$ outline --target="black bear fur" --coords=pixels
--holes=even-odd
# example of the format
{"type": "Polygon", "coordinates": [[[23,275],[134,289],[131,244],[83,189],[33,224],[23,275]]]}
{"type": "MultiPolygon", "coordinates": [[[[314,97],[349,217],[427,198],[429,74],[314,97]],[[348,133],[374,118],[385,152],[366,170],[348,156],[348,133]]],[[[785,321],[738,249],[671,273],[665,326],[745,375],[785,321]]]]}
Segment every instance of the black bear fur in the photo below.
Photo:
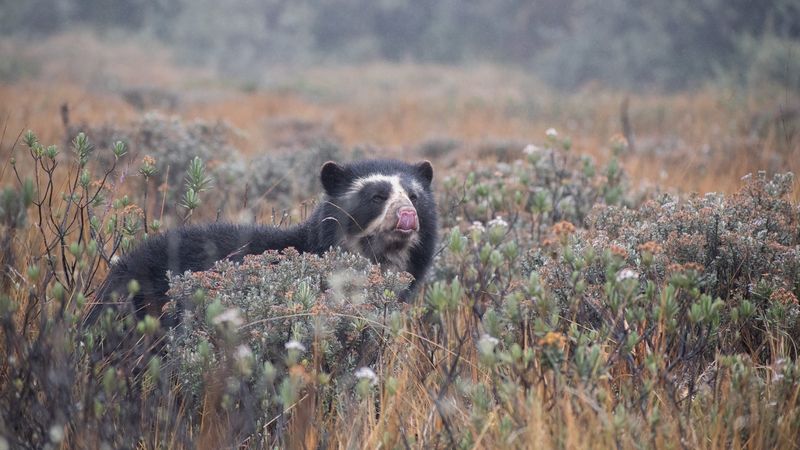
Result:
{"type": "MultiPolygon", "coordinates": [[[[431,188],[433,171],[429,162],[410,164],[393,160],[365,160],[342,165],[331,162],[325,163],[319,175],[325,192],[319,204],[306,221],[290,227],[220,223],[185,226],[149,237],[136,248],[113,264],[107,277],[97,290],[94,302],[85,323],[93,323],[107,305],[129,305],[140,319],[148,314],[161,318],[163,306],[170,300],[165,293],[170,289],[166,273],[181,274],[187,271],[200,271],[210,269],[215,262],[227,258],[239,261],[246,255],[293,247],[300,252],[321,254],[333,248],[341,247],[358,252],[375,262],[390,267],[392,262],[405,266],[393,268],[408,271],[414,278],[411,288],[400,298],[409,298],[424,277],[433,259],[437,228],[436,207],[431,188]],[[392,230],[363,235],[372,223],[387,215],[383,210],[398,182],[406,192],[404,207],[410,209],[409,200],[417,211],[417,232],[392,230]],[[131,280],[138,281],[139,289],[129,300],[128,287],[131,280]],[[405,235],[413,235],[413,242],[408,243],[405,235]],[[404,250],[401,258],[395,257],[398,250],[404,250]],[[353,187],[358,180],[371,180],[353,187]]],[[[178,318],[162,317],[166,325],[174,325],[178,318]]]]}

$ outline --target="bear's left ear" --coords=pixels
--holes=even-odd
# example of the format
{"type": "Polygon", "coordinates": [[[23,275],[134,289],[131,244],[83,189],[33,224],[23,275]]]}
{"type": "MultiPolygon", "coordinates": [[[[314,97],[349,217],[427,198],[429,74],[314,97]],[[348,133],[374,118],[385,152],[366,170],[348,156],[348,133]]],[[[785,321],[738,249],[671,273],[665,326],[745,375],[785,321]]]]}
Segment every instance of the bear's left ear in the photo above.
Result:
{"type": "Polygon", "coordinates": [[[418,177],[424,181],[425,181],[427,186],[430,186],[433,176],[433,170],[432,166],[430,162],[426,160],[418,163],[414,165],[415,170],[418,177]]]}
{"type": "Polygon", "coordinates": [[[321,182],[327,194],[331,196],[335,196],[341,194],[347,186],[349,178],[347,169],[332,161],[328,161],[321,167],[320,178],[321,182]]]}

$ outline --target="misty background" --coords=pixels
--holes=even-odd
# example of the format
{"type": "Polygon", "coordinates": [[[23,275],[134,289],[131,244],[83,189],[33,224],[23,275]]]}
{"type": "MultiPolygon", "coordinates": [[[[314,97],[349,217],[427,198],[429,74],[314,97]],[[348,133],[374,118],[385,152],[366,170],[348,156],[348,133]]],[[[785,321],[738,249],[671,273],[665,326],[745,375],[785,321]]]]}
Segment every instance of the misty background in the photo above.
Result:
{"type": "Polygon", "coordinates": [[[254,80],[271,67],[391,61],[464,65],[486,62],[522,68],[557,88],[572,89],[593,81],[615,88],[673,90],[696,87],[713,80],[746,85],[766,83],[800,91],[800,3],[795,0],[636,0],[501,0],[491,1],[445,0],[137,0],[0,0],[0,36],[35,40],[72,29],[87,29],[99,34],[134,35],[157,39],[173,49],[183,63],[214,68],[226,76],[254,80]]]}

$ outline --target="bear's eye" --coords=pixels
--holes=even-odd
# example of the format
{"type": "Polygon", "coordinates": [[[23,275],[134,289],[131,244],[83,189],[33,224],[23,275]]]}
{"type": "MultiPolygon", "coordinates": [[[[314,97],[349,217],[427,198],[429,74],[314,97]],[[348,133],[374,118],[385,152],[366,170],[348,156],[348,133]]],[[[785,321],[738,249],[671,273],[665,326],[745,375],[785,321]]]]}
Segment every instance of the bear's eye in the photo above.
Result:
{"type": "Polygon", "coordinates": [[[409,199],[413,202],[415,202],[418,198],[417,194],[413,193],[410,193],[409,195],[409,199]]]}
{"type": "Polygon", "coordinates": [[[372,201],[375,203],[382,203],[386,201],[387,199],[388,198],[384,195],[380,194],[376,194],[372,196],[372,201]]]}

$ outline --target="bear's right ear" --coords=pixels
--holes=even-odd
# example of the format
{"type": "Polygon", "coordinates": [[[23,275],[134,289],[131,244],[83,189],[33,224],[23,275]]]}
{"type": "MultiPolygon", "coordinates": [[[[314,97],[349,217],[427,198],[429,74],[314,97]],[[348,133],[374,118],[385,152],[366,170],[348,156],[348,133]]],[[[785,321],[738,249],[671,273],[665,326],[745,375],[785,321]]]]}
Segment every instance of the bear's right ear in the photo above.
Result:
{"type": "Polygon", "coordinates": [[[328,161],[322,166],[320,174],[321,182],[327,194],[331,196],[335,196],[341,194],[346,187],[349,179],[347,169],[332,161],[328,161]]]}

